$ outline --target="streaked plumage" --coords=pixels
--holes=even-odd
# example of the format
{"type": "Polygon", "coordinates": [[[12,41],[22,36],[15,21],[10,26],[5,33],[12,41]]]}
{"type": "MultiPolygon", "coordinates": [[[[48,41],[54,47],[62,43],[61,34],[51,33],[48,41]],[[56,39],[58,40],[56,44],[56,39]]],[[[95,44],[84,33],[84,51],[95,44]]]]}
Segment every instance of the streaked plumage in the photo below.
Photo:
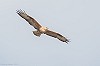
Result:
{"type": "Polygon", "coordinates": [[[45,34],[52,37],[59,39],[60,41],[68,43],[69,41],[69,40],[65,38],[65,37],[58,33],[54,32],[50,30],[46,27],[41,26],[35,19],[25,13],[25,11],[19,10],[18,9],[16,13],[23,18],[31,25],[38,31],[33,31],[33,34],[37,36],[40,36],[41,34],[45,34]]]}

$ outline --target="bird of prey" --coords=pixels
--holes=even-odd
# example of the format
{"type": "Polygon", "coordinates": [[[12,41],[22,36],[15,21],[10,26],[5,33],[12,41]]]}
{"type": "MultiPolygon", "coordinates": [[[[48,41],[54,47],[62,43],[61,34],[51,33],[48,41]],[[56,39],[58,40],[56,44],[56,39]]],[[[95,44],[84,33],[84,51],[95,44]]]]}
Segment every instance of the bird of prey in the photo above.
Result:
{"type": "Polygon", "coordinates": [[[37,30],[32,32],[34,33],[33,34],[39,37],[42,35],[40,34],[45,34],[52,37],[59,39],[60,41],[68,43],[69,41],[69,40],[60,34],[56,32],[54,32],[50,30],[46,27],[42,26],[33,18],[27,14],[26,13],[25,11],[21,10],[17,10],[17,12],[16,13],[24,19],[37,30]]]}

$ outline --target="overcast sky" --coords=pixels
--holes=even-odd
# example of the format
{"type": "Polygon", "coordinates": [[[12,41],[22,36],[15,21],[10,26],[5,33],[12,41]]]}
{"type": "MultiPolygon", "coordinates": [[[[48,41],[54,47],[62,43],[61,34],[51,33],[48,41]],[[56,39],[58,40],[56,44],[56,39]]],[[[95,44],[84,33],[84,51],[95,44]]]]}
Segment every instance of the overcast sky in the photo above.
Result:
{"type": "Polygon", "coordinates": [[[11,66],[100,66],[100,1],[98,0],[0,0],[0,66],[5,66],[5,65],[9,66],[13,65],[11,66]],[[16,14],[16,10],[17,10],[20,9],[24,10],[28,14],[35,18],[40,24],[49,28],[50,29],[60,33],[61,34],[68,38],[72,42],[69,42],[69,44],[64,43],[55,38],[44,35],[41,35],[41,37],[38,37],[32,34],[33,33],[31,32],[36,30],[26,22],[26,21],[16,14]]]}

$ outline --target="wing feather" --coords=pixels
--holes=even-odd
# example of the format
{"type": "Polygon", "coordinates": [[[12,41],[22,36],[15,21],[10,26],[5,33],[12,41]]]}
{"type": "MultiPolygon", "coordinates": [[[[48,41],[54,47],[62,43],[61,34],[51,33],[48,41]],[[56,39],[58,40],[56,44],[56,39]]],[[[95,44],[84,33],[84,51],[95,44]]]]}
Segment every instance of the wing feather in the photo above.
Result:
{"type": "Polygon", "coordinates": [[[16,13],[23,18],[31,25],[36,29],[37,29],[38,31],[41,26],[35,19],[25,13],[25,11],[19,10],[18,9],[16,13]]]}
{"type": "Polygon", "coordinates": [[[45,32],[46,35],[51,36],[60,40],[61,41],[68,43],[69,41],[69,40],[65,38],[65,37],[58,33],[48,30],[45,32]]]}

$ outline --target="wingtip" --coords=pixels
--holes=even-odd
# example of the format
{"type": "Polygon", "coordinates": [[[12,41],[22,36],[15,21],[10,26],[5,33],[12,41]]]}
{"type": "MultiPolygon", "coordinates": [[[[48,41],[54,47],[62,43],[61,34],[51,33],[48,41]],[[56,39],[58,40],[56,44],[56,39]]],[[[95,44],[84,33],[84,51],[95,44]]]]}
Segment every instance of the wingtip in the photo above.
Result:
{"type": "Polygon", "coordinates": [[[17,9],[16,12],[17,14],[24,13],[25,15],[25,11],[21,9],[17,9]]]}
{"type": "Polygon", "coordinates": [[[68,44],[67,40],[66,43],[68,44]]]}
{"type": "Polygon", "coordinates": [[[68,40],[64,42],[68,43],[67,44],[71,41],[68,40]]]}

